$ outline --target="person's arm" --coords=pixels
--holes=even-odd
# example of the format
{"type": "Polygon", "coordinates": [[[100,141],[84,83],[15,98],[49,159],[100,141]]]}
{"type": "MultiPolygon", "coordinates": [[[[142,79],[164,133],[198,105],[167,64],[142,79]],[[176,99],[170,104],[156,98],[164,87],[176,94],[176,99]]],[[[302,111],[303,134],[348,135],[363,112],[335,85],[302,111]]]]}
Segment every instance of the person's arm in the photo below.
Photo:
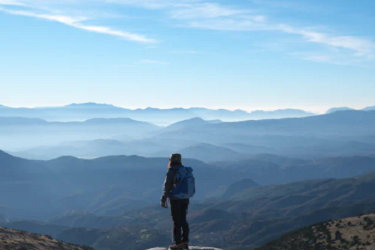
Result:
{"type": "Polygon", "coordinates": [[[169,195],[173,188],[173,184],[175,173],[175,171],[171,169],[169,169],[167,173],[166,178],[164,183],[163,194],[161,198],[161,202],[164,204],[165,204],[169,195]]]}

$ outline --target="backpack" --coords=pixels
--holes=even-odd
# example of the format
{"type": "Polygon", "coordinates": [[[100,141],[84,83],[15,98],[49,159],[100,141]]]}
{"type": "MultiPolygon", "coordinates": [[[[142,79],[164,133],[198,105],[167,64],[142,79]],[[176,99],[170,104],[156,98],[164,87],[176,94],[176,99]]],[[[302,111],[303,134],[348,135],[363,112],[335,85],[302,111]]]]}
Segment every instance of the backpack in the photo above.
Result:
{"type": "Polygon", "coordinates": [[[191,167],[181,167],[176,171],[176,175],[175,175],[173,188],[171,193],[170,196],[173,197],[181,199],[188,199],[194,196],[196,190],[195,187],[195,179],[193,173],[192,174],[193,170],[191,167]]]}

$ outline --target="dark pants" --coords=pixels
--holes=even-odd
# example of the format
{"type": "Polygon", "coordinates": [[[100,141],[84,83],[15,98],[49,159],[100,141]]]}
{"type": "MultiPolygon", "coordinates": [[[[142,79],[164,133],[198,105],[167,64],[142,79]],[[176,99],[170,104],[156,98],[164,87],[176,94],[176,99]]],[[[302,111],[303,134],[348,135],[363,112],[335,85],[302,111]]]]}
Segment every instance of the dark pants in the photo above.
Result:
{"type": "Polygon", "coordinates": [[[187,220],[187,212],[189,204],[189,199],[183,199],[179,200],[172,200],[170,201],[171,205],[171,213],[173,221],[173,225],[174,240],[175,244],[179,244],[182,242],[188,242],[189,240],[189,226],[187,220]]]}

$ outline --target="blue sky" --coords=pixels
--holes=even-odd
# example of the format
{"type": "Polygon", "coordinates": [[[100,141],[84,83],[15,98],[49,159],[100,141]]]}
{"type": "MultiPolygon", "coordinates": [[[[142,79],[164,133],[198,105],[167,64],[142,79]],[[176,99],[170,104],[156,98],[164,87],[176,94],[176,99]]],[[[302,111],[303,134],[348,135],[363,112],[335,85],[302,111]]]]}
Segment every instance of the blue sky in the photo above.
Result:
{"type": "Polygon", "coordinates": [[[352,1],[348,0],[312,1],[288,0],[283,1],[259,0],[214,1],[194,0],[0,0],[0,104],[17,107],[52,106],[85,102],[110,103],[119,106],[131,108],[158,107],[162,108],[179,107],[202,107],[252,110],[259,109],[299,108],[311,111],[322,112],[331,107],[344,106],[359,108],[375,105],[375,0],[352,1]]]}

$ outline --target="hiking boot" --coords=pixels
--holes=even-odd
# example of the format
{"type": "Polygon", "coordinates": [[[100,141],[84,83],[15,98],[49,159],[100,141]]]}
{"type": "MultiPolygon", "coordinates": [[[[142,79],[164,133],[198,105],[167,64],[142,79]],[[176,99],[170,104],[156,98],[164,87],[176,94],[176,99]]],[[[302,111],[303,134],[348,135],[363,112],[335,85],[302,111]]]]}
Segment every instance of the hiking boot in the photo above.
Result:
{"type": "Polygon", "coordinates": [[[174,244],[169,247],[170,250],[184,250],[189,248],[185,248],[188,246],[187,245],[186,243],[181,243],[179,244],[174,244]]]}
{"type": "Polygon", "coordinates": [[[183,244],[184,244],[184,248],[182,249],[187,250],[189,250],[189,242],[187,241],[185,242],[180,243],[183,244]]]}

